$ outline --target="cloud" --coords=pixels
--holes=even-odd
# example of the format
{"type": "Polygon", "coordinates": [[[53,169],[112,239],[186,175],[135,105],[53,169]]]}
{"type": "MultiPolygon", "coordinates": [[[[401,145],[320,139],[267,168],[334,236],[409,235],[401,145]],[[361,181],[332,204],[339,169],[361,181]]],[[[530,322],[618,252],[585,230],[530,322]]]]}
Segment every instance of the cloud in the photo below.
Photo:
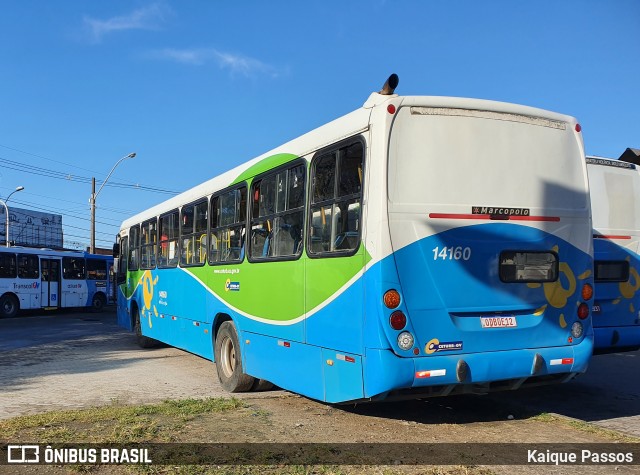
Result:
{"type": "Polygon", "coordinates": [[[170,12],[169,7],[162,3],[155,3],[142,8],[135,10],[127,15],[113,17],[105,20],[97,19],[85,16],[84,20],[84,24],[95,42],[100,42],[104,36],[113,32],[129,30],[155,30],[159,29],[161,24],[170,12]]]}
{"type": "Polygon", "coordinates": [[[238,74],[247,77],[257,74],[265,74],[276,78],[282,74],[274,67],[256,59],[241,55],[220,51],[214,48],[186,49],[176,49],[168,48],[151,53],[152,58],[164,60],[169,60],[185,64],[189,64],[199,66],[213,62],[221,69],[229,70],[232,75],[238,74]]]}

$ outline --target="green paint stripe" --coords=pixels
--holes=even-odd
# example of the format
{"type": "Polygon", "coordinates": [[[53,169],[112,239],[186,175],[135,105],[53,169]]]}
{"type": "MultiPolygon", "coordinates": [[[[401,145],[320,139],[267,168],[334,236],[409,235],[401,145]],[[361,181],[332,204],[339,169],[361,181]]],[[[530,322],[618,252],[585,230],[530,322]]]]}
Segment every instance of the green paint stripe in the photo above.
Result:
{"type": "Polygon", "coordinates": [[[277,154],[267,157],[249,168],[239,175],[230,186],[232,186],[238,183],[248,180],[253,177],[296,159],[300,157],[296,155],[287,153],[280,153],[282,154],[277,154]]]}

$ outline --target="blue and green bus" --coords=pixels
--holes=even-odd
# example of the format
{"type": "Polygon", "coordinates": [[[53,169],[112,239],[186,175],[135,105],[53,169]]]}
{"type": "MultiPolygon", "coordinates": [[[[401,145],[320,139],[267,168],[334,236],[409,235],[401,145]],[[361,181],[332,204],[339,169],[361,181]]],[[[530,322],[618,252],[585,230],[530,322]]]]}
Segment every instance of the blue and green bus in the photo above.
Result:
{"type": "Polygon", "coordinates": [[[135,332],[141,347],[163,342],[214,361],[222,387],[231,392],[248,391],[269,383],[329,403],[489,391],[566,381],[585,371],[593,349],[592,306],[593,273],[590,200],[580,125],[572,117],[525,106],[475,99],[396,95],[397,76],[391,76],[380,93],[373,93],[360,108],[122,222],[117,244],[118,324],[135,332]]]}
{"type": "Polygon", "coordinates": [[[587,157],[587,163],[593,214],[595,300],[593,310],[593,317],[595,353],[606,353],[636,350],[640,348],[640,263],[640,204],[636,204],[640,193],[640,171],[636,165],[622,160],[613,160],[600,157],[587,157]]]}

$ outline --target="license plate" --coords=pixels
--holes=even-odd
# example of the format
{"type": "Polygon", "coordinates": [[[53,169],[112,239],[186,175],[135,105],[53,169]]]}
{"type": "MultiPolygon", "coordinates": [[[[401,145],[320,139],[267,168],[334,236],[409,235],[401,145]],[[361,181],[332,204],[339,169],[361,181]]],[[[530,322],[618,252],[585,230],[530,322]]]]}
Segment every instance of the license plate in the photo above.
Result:
{"type": "Polygon", "coordinates": [[[594,313],[599,313],[601,312],[601,308],[600,305],[596,305],[598,304],[594,305],[593,304],[592,311],[594,313]]]}
{"type": "Polygon", "coordinates": [[[517,324],[515,316],[497,316],[493,317],[480,317],[481,323],[482,328],[496,328],[517,327],[517,324]]]}

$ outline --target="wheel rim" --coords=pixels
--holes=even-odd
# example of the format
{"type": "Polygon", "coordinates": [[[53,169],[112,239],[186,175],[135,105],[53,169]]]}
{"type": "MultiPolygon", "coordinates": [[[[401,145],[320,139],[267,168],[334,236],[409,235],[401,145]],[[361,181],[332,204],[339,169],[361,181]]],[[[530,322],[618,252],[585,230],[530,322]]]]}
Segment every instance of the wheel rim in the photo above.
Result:
{"type": "Polygon", "coordinates": [[[6,299],[3,304],[3,310],[5,314],[9,314],[13,312],[14,308],[14,304],[13,303],[10,299],[6,299]]]}
{"type": "Polygon", "coordinates": [[[224,373],[226,377],[231,377],[235,370],[236,366],[236,354],[234,345],[232,340],[228,336],[222,341],[221,348],[221,366],[224,373]]]}

